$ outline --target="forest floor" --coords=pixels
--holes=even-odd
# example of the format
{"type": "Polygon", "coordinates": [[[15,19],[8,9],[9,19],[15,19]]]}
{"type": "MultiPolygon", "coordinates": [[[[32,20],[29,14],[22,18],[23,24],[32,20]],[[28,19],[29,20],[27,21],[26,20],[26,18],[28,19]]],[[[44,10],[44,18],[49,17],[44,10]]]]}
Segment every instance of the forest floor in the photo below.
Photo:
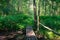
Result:
{"type": "Polygon", "coordinates": [[[24,36],[23,32],[21,31],[17,31],[13,32],[0,32],[0,40],[19,40],[17,39],[22,40],[23,40],[24,36]]]}

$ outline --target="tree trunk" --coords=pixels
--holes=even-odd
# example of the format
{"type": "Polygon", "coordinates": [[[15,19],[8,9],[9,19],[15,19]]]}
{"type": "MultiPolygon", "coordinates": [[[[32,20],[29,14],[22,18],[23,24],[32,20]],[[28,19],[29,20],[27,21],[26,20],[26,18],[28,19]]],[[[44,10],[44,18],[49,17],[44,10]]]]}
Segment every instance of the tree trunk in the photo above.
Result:
{"type": "Polygon", "coordinates": [[[46,15],[46,0],[44,0],[44,8],[45,12],[44,15],[46,15]]]}
{"type": "Polygon", "coordinates": [[[38,7],[37,18],[37,31],[39,31],[39,28],[40,24],[39,26],[40,20],[39,21],[40,11],[40,0],[38,0],[38,7]]]}
{"type": "Polygon", "coordinates": [[[54,1],[52,1],[52,16],[56,15],[54,13],[54,8],[53,4],[54,6],[54,1]]]}
{"type": "Polygon", "coordinates": [[[18,9],[17,7],[18,10],[18,14],[20,11],[20,0],[18,0],[18,9]]]}
{"type": "Polygon", "coordinates": [[[37,20],[36,9],[36,0],[33,0],[33,4],[34,14],[34,26],[37,27],[37,20]]]}

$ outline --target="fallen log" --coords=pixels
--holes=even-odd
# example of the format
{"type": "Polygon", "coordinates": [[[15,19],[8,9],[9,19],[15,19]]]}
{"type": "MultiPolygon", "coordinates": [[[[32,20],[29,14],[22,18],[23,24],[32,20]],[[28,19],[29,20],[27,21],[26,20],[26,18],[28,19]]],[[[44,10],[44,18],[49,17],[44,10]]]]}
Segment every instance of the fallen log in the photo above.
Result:
{"type": "Polygon", "coordinates": [[[37,40],[37,38],[31,26],[27,26],[26,29],[26,40],[37,40]]]}

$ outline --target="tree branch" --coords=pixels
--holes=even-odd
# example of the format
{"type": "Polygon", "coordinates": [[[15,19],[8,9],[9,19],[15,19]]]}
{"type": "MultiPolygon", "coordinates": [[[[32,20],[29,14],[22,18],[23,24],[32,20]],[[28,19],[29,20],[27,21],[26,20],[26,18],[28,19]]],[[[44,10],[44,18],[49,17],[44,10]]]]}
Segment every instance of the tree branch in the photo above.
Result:
{"type": "Polygon", "coordinates": [[[51,31],[57,35],[60,36],[60,33],[59,33],[52,29],[48,27],[41,23],[39,24],[41,25],[45,28],[51,31]]]}

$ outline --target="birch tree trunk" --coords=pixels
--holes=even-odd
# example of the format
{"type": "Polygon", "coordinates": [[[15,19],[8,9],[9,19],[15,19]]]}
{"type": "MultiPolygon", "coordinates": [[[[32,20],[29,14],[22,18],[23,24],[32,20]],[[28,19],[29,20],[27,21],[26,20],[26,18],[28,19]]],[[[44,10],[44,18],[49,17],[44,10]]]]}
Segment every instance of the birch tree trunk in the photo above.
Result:
{"type": "Polygon", "coordinates": [[[38,0],[37,7],[37,31],[39,31],[39,27],[40,25],[39,24],[40,22],[39,18],[40,14],[40,0],[38,0]]]}

